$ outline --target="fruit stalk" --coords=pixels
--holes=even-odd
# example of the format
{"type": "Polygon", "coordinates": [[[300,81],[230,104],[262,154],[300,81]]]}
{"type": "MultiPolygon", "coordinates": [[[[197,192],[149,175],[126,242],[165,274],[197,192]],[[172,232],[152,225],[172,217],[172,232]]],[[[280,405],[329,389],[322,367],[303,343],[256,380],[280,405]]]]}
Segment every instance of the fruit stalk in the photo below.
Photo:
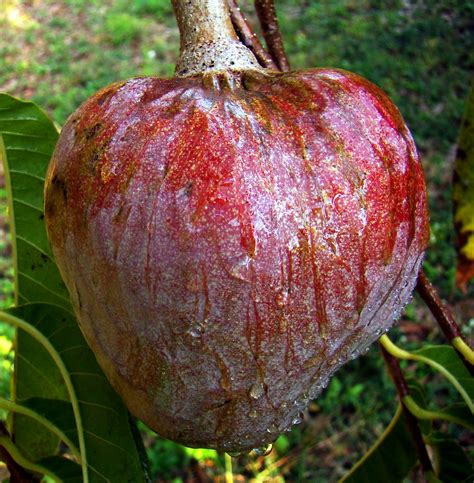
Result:
{"type": "Polygon", "coordinates": [[[235,71],[262,70],[257,60],[251,51],[239,41],[232,24],[226,0],[172,0],[173,5],[180,33],[180,54],[176,68],[176,77],[187,77],[203,73],[208,73],[228,71],[235,71]]]}

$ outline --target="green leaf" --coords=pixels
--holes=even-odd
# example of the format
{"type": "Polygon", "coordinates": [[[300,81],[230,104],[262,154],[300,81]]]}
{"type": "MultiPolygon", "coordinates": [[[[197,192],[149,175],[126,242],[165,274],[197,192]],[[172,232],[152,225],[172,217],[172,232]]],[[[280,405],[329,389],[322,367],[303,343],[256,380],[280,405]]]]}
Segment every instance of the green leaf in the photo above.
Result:
{"type": "Polygon", "coordinates": [[[451,422],[458,425],[463,426],[474,431],[474,417],[468,407],[463,403],[455,403],[443,408],[430,409],[427,402],[424,388],[416,381],[411,378],[408,382],[409,394],[417,405],[414,409],[405,396],[403,400],[405,404],[415,417],[417,417],[421,430],[425,436],[430,436],[432,427],[431,421],[436,420],[441,420],[451,422]]]}
{"type": "Polygon", "coordinates": [[[39,464],[43,467],[47,469],[52,473],[56,475],[61,479],[63,483],[83,483],[82,471],[80,466],[74,462],[68,459],[62,457],[56,456],[50,456],[40,461],[39,464]]]}
{"type": "Polygon", "coordinates": [[[460,359],[459,356],[451,346],[441,345],[427,345],[413,352],[413,354],[427,358],[439,364],[452,374],[465,391],[471,400],[471,402],[474,398],[474,379],[469,372],[460,359]]]}
{"type": "MultiPolygon", "coordinates": [[[[17,303],[45,301],[57,304],[72,312],[68,295],[52,256],[48,243],[43,220],[43,187],[46,170],[58,137],[57,131],[50,119],[34,103],[21,101],[5,94],[0,94],[0,159],[3,163],[11,226],[13,256],[15,267],[15,299],[17,303]]],[[[45,354],[45,350],[26,333],[18,333],[15,350],[15,372],[13,396],[18,402],[33,397],[43,397],[67,400],[67,393],[56,365],[45,354]],[[41,368],[43,379],[37,376],[37,367],[41,368]],[[31,360],[27,361],[23,356],[24,352],[30,354],[31,360]]],[[[11,431],[15,434],[16,445],[25,457],[34,461],[56,453],[60,441],[41,425],[22,415],[14,414],[11,431]]]]}
{"type": "Polygon", "coordinates": [[[410,352],[402,349],[392,342],[388,336],[385,334],[380,337],[379,341],[388,352],[395,357],[400,359],[417,361],[422,362],[428,365],[444,376],[457,390],[470,410],[474,415],[474,404],[473,400],[474,388],[474,380],[469,373],[452,346],[436,346],[428,345],[416,351],[410,352]]]}
{"type": "Polygon", "coordinates": [[[45,173],[59,135],[53,123],[34,103],[21,101],[5,94],[0,94],[0,157],[4,165],[6,187],[9,205],[14,257],[16,261],[15,282],[18,303],[35,302],[49,302],[71,310],[67,291],[54,262],[44,226],[43,192],[45,173]]]}
{"type": "Polygon", "coordinates": [[[70,402],[60,400],[37,398],[32,398],[21,402],[23,406],[31,410],[43,417],[60,429],[71,441],[78,449],[80,447],[73,410],[70,402]]]}
{"type": "MultiPolygon", "coordinates": [[[[87,461],[87,475],[89,481],[144,481],[140,460],[130,424],[127,410],[104,376],[86,343],[72,315],[61,307],[39,303],[21,306],[10,310],[11,315],[37,329],[52,346],[43,357],[50,357],[51,362],[59,363],[53,357],[53,350],[66,371],[72,385],[72,392],[68,387],[68,397],[72,397],[71,402],[53,400],[51,408],[47,408],[47,402],[40,399],[30,399],[26,401],[19,401],[51,420],[81,446],[81,458],[87,461]],[[71,413],[74,413],[76,430],[71,426],[72,422],[71,413]],[[74,403],[78,409],[80,417],[79,422],[74,409],[74,403]],[[60,414],[52,415],[54,411],[60,411],[60,414]]],[[[39,377],[48,377],[40,371],[49,365],[37,367],[39,377]]],[[[24,353],[23,357],[29,362],[30,353],[24,353]]]]}
{"type": "Polygon", "coordinates": [[[406,426],[402,413],[401,406],[399,406],[391,422],[384,432],[372,447],[368,451],[340,481],[354,483],[364,483],[375,480],[387,483],[400,483],[415,465],[417,461],[417,457],[416,450],[406,426]]]}
{"type": "Polygon", "coordinates": [[[61,481],[61,478],[53,472],[38,463],[34,463],[24,456],[18,448],[11,439],[7,436],[0,434],[0,445],[6,450],[9,455],[18,465],[32,473],[34,473],[47,476],[55,481],[61,481]]]}
{"type": "Polygon", "coordinates": [[[470,482],[474,481],[474,469],[471,462],[460,445],[454,439],[447,435],[440,433],[435,433],[427,441],[433,452],[435,463],[435,468],[436,476],[444,483],[453,483],[470,482]]]}
{"type": "MultiPolygon", "coordinates": [[[[416,404],[425,409],[427,405],[426,394],[423,387],[414,380],[411,379],[407,381],[408,385],[409,392],[416,404]]],[[[418,419],[418,423],[421,431],[424,435],[430,434],[432,430],[432,425],[431,420],[423,419],[418,419]]]]}
{"type": "Polygon", "coordinates": [[[13,413],[24,415],[39,423],[53,433],[68,446],[71,453],[79,463],[81,460],[81,455],[78,447],[81,443],[77,440],[75,417],[70,403],[36,398],[26,401],[22,404],[17,403],[0,397],[0,408],[7,410],[13,413]]]}

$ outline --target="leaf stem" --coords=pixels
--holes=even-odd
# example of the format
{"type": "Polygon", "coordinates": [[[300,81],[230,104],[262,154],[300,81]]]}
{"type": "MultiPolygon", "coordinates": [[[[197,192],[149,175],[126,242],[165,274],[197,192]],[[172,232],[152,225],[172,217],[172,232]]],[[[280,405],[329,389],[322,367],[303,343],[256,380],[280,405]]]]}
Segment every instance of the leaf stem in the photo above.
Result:
{"type": "MultiPolygon", "coordinates": [[[[10,481],[14,481],[20,483],[36,483],[41,480],[30,473],[23,467],[15,461],[7,450],[0,443],[0,461],[5,462],[7,468],[10,474],[10,481]]],[[[10,439],[10,434],[1,420],[0,423],[0,435],[10,439]]]]}
{"type": "Polygon", "coordinates": [[[272,69],[273,70],[280,70],[271,56],[264,48],[259,39],[251,27],[247,19],[242,12],[236,1],[237,0],[227,0],[229,8],[232,23],[240,40],[245,46],[251,50],[259,62],[263,67],[272,69]]]}
{"type": "Polygon", "coordinates": [[[405,397],[409,397],[409,393],[408,386],[402,372],[397,358],[388,351],[382,342],[380,346],[389,372],[396,387],[399,398],[402,404],[402,407],[406,423],[415,445],[420,463],[424,473],[432,472],[433,468],[429,457],[417,419],[408,409],[403,402],[405,397]]]}
{"type": "Polygon", "coordinates": [[[84,483],[88,483],[89,479],[87,463],[86,451],[84,435],[82,429],[82,420],[78,401],[72,381],[68,371],[61,357],[49,340],[43,334],[30,324],[20,319],[0,310],[0,320],[26,332],[34,338],[47,350],[59,369],[66,385],[71,401],[76,422],[78,435],[82,466],[83,478],[84,483]]]}
{"type": "Polygon", "coordinates": [[[255,6],[265,40],[269,51],[276,64],[281,71],[290,71],[290,66],[284,47],[283,41],[279,27],[275,6],[273,0],[255,0],[255,6]]]}
{"type": "Polygon", "coordinates": [[[453,415],[437,411],[426,410],[418,405],[411,395],[407,395],[401,400],[405,406],[417,419],[430,420],[443,420],[457,424],[467,427],[472,430],[474,430],[474,426],[460,419],[453,415]]]}
{"type": "Polygon", "coordinates": [[[36,473],[42,474],[48,476],[56,481],[60,482],[62,480],[60,478],[49,470],[42,466],[32,462],[23,456],[19,450],[8,436],[0,435],[0,446],[4,448],[8,453],[11,458],[19,465],[23,468],[36,473]]]}
{"type": "Polygon", "coordinates": [[[385,333],[379,340],[379,342],[386,352],[398,359],[418,361],[428,365],[442,374],[458,391],[463,398],[472,413],[474,414],[474,405],[471,399],[465,390],[455,377],[443,366],[435,361],[426,357],[406,351],[400,348],[391,341],[385,333]]]}
{"type": "Polygon", "coordinates": [[[418,361],[427,364],[447,378],[458,391],[463,398],[470,410],[474,415],[474,405],[471,399],[465,390],[455,377],[443,366],[435,361],[426,357],[406,351],[400,348],[391,341],[385,333],[379,340],[379,342],[386,352],[398,359],[418,361]]]}
{"type": "Polygon", "coordinates": [[[227,453],[224,454],[225,462],[225,482],[228,483],[233,483],[234,479],[233,478],[233,468],[232,457],[227,453]]]}
{"type": "Polygon", "coordinates": [[[451,343],[456,350],[461,354],[462,354],[466,361],[472,366],[474,365],[474,352],[466,342],[460,337],[455,337],[455,338],[451,340],[451,343]]]}
{"type": "Polygon", "coordinates": [[[79,451],[75,445],[63,431],[55,425],[32,409],[0,397],[0,408],[30,417],[46,427],[50,431],[58,436],[70,449],[79,464],[81,464],[81,456],[79,451]]]}
{"type": "Polygon", "coordinates": [[[391,432],[397,423],[402,413],[402,405],[398,403],[396,411],[389,424],[378,438],[376,442],[372,446],[363,456],[363,457],[354,464],[351,468],[337,483],[342,483],[351,477],[351,476],[358,468],[362,466],[365,462],[377,449],[387,437],[391,432]]]}

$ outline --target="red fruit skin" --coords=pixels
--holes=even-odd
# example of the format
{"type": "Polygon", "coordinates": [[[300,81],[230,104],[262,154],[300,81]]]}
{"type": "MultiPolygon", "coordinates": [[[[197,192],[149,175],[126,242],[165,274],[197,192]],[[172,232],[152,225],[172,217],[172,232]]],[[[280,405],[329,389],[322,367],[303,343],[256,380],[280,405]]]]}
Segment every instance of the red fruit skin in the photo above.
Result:
{"type": "Polygon", "coordinates": [[[62,132],[49,169],[46,186],[46,220],[50,241],[84,335],[109,379],[131,411],[161,435],[189,446],[241,452],[268,443],[290,426],[309,398],[317,395],[337,368],[376,340],[391,325],[409,299],[429,236],[425,182],[413,140],[397,109],[377,87],[352,73],[336,70],[318,69],[284,74],[241,74],[231,87],[222,77],[201,76],[177,79],[138,78],[109,86],[94,95],[71,116],[62,132]]]}

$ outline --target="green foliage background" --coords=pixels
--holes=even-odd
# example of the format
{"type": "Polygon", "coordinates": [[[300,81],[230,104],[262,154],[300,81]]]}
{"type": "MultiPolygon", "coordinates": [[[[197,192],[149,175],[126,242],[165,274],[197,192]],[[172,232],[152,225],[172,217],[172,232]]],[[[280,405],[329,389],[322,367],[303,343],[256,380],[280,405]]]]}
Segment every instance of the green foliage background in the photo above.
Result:
{"type": "MultiPolygon", "coordinates": [[[[280,22],[293,68],[320,67],[337,67],[357,72],[381,86],[397,104],[414,134],[428,178],[431,210],[431,246],[425,266],[427,273],[453,302],[461,298],[453,291],[454,265],[451,194],[451,166],[457,134],[474,66],[474,3],[468,0],[379,1],[375,0],[276,0],[280,22]]],[[[171,76],[178,53],[179,39],[169,0],[40,0],[34,1],[4,0],[0,18],[2,28],[0,44],[0,91],[35,101],[61,126],[74,109],[96,90],[119,79],[142,75],[171,76]]],[[[377,350],[373,349],[367,356],[351,363],[334,378],[324,396],[312,404],[305,424],[280,439],[272,456],[261,463],[241,461],[238,471],[251,476],[286,455],[290,455],[289,480],[332,481],[343,474],[384,428],[394,411],[394,389],[384,373],[377,350]]],[[[191,458],[206,462],[218,472],[222,470],[222,461],[214,452],[191,450],[158,439],[143,429],[151,460],[152,473],[168,481],[180,481],[191,458]]],[[[0,231],[0,306],[11,305],[11,268],[7,237],[0,231]]],[[[0,395],[8,393],[8,375],[11,368],[11,329],[0,325],[0,395]]],[[[408,307],[405,319],[418,321],[423,314],[415,303],[408,307]]],[[[452,395],[444,385],[435,397],[448,400],[452,395]]],[[[239,2],[247,12],[251,12],[251,0],[239,2]]],[[[423,381],[430,381],[430,374],[417,374],[423,381]]],[[[474,327],[472,314],[464,328],[474,327]]],[[[433,330],[427,338],[436,339],[439,335],[433,330]]],[[[0,213],[4,224],[6,212],[3,207],[0,213]]],[[[4,192],[0,191],[0,208],[3,204],[4,192]]]]}

